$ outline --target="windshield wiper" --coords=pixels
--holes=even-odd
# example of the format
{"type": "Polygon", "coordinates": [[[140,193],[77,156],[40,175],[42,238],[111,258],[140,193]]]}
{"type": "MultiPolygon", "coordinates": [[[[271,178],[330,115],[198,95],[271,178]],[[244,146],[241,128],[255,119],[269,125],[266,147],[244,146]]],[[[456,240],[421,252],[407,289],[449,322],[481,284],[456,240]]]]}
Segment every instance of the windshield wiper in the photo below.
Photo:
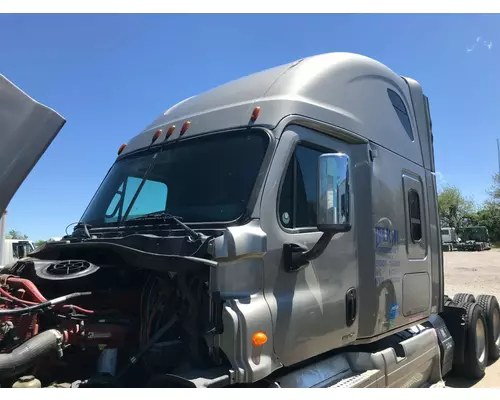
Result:
{"type": "Polygon", "coordinates": [[[128,224],[139,221],[156,220],[161,220],[165,222],[172,221],[176,224],[184,229],[192,239],[197,239],[201,237],[201,234],[195,231],[189,227],[181,221],[181,217],[175,216],[166,212],[159,211],[161,212],[154,212],[130,219],[124,222],[128,224]]]}

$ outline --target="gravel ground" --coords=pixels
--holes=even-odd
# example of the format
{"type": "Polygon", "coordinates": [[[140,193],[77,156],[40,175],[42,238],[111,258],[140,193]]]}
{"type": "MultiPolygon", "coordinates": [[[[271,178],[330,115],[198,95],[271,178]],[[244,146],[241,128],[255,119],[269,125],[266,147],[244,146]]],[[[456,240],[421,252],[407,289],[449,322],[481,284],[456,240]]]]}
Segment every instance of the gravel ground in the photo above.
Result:
{"type": "MultiPolygon", "coordinates": [[[[444,259],[445,287],[445,294],[451,297],[455,294],[460,292],[465,293],[471,293],[476,296],[480,294],[490,294],[495,296],[500,300],[500,249],[493,249],[489,251],[475,252],[444,252],[444,259]]],[[[500,359],[497,362],[490,364],[487,368],[485,377],[477,382],[471,382],[451,377],[452,378],[445,377],[446,387],[500,388],[500,359]]]]}
{"type": "Polygon", "coordinates": [[[500,249],[493,249],[489,251],[475,252],[444,252],[444,259],[445,287],[445,294],[451,297],[455,294],[460,292],[471,293],[476,296],[480,294],[491,294],[497,296],[500,300],[500,249]]]}

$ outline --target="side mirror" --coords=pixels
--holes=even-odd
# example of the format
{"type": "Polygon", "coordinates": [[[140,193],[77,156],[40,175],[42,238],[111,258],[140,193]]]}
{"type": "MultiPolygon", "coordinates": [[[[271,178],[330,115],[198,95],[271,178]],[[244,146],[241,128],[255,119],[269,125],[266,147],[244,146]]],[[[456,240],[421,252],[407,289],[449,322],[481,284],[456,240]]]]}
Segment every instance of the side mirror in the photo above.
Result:
{"type": "Polygon", "coordinates": [[[349,206],[350,202],[350,193],[349,158],[346,154],[338,153],[329,153],[320,156],[318,162],[317,224],[318,230],[323,232],[338,233],[349,231],[351,227],[350,222],[349,206]]]}
{"type": "Polygon", "coordinates": [[[308,265],[309,262],[319,257],[326,249],[334,235],[338,233],[348,232],[351,228],[349,208],[350,202],[350,195],[349,157],[341,153],[328,153],[320,156],[318,163],[317,223],[317,227],[323,234],[312,248],[308,249],[302,245],[295,243],[284,243],[283,247],[285,268],[290,272],[295,272],[308,265]]]}

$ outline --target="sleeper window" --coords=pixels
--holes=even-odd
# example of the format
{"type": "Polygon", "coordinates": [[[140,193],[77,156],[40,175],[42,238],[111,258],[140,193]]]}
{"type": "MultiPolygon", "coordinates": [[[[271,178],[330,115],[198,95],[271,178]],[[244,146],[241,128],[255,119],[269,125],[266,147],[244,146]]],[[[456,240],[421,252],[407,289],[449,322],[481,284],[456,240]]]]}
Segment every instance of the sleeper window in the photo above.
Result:
{"type": "Polygon", "coordinates": [[[420,201],[418,192],[412,189],[408,193],[409,214],[410,220],[410,230],[411,238],[413,242],[419,242],[422,238],[421,212],[420,205],[420,201]]]}
{"type": "Polygon", "coordinates": [[[407,110],[401,98],[397,93],[390,89],[387,89],[387,93],[396,113],[406,132],[409,137],[413,142],[414,136],[412,131],[411,124],[407,110]]]}

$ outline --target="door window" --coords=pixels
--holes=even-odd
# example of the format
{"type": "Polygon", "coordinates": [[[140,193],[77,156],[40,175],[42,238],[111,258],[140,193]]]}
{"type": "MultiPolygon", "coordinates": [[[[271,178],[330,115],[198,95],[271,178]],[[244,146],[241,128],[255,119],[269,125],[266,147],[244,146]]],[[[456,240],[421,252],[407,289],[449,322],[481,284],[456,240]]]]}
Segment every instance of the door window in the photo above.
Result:
{"type": "Polygon", "coordinates": [[[319,156],[325,152],[301,145],[298,145],[288,166],[279,198],[279,205],[278,209],[280,222],[283,227],[291,229],[296,228],[313,228],[316,226],[317,200],[317,168],[319,156]]]}

